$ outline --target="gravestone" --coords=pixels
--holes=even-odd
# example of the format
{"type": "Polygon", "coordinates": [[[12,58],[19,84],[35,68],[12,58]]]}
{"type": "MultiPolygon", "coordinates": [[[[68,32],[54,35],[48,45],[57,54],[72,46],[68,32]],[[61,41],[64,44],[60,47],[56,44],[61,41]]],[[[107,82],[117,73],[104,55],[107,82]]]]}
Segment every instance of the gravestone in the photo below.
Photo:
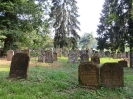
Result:
{"type": "Polygon", "coordinates": [[[88,62],[89,60],[89,55],[87,54],[83,54],[80,56],[80,60],[81,64],[83,62],[88,62]]]}
{"type": "Polygon", "coordinates": [[[124,83],[123,85],[123,78],[124,80],[123,75],[123,68],[121,66],[120,67],[118,63],[107,63],[103,64],[104,65],[100,68],[100,72],[101,82],[104,87],[110,88],[119,87],[123,87],[124,83]]]}
{"type": "Polygon", "coordinates": [[[128,67],[127,62],[128,61],[122,60],[120,61],[118,61],[119,66],[124,67],[128,67]]]}
{"type": "Polygon", "coordinates": [[[64,53],[64,57],[68,57],[68,50],[65,50],[64,53]]]}
{"type": "Polygon", "coordinates": [[[8,50],[7,53],[7,61],[11,61],[14,54],[14,51],[12,50],[8,50]]]}
{"type": "Polygon", "coordinates": [[[99,86],[99,68],[96,66],[97,65],[91,62],[87,62],[85,63],[81,63],[79,66],[78,71],[78,75],[79,85],[83,85],[87,86],[91,88],[98,88],[99,86]]]}
{"type": "Polygon", "coordinates": [[[45,62],[48,63],[52,63],[53,61],[52,51],[51,50],[47,50],[45,53],[45,62]]]}
{"type": "Polygon", "coordinates": [[[59,48],[57,50],[57,57],[62,57],[62,50],[63,49],[59,48]]]}
{"type": "Polygon", "coordinates": [[[100,64],[100,58],[98,54],[99,53],[95,53],[91,58],[91,62],[93,62],[97,64],[100,64]]]}
{"type": "Polygon", "coordinates": [[[55,51],[53,54],[53,61],[57,61],[57,53],[55,51]]]}
{"type": "Polygon", "coordinates": [[[71,63],[78,63],[78,55],[76,51],[74,50],[70,50],[69,53],[68,58],[68,62],[71,63]]]}
{"type": "Polygon", "coordinates": [[[30,59],[28,55],[24,53],[16,53],[13,57],[11,63],[9,75],[9,78],[22,78],[26,79],[28,75],[28,73],[27,75],[28,71],[29,63],[30,59]]]}
{"type": "Polygon", "coordinates": [[[44,62],[45,57],[42,55],[41,54],[38,58],[38,62],[44,62]]]}

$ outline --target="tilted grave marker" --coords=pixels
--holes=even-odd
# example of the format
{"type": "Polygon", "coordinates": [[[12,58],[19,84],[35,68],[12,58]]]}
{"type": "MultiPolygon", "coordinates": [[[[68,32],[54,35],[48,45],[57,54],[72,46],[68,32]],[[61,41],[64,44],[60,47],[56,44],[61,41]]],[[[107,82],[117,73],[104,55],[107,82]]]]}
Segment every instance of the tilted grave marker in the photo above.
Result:
{"type": "Polygon", "coordinates": [[[120,67],[118,63],[107,63],[103,64],[104,65],[100,68],[100,72],[101,82],[102,83],[104,87],[110,88],[119,87],[123,87],[123,68],[121,66],[120,67]]]}
{"type": "Polygon", "coordinates": [[[8,50],[7,53],[7,61],[11,61],[14,54],[14,51],[12,50],[8,50]]]}
{"type": "Polygon", "coordinates": [[[22,78],[26,79],[28,75],[27,73],[28,71],[29,63],[30,59],[28,55],[24,53],[16,53],[13,57],[11,63],[9,75],[9,78],[22,78]]]}
{"type": "Polygon", "coordinates": [[[98,88],[99,86],[99,68],[96,66],[97,65],[91,62],[87,62],[85,63],[81,63],[79,66],[78,71],[78,75],[79,85],[83,85],[87,86],[91,88],[98,88]]]}

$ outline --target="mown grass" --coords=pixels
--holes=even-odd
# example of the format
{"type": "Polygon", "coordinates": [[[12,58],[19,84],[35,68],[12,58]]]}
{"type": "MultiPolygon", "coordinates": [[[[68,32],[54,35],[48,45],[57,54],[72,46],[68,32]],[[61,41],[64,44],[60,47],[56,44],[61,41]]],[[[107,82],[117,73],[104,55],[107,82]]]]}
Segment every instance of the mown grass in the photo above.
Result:
{"type": "MultiPolygon", "coordinates": [[[[67,58],[61,57],[63,58],[58,58],[58,61],[50,64],[50,63],[41,64],[39,63],[33,65],[35,66],[31,66],[28,71],[28,78],[27,80],[21,79],[22,80],[5,79],[8,77],[9,71],[9,65],[5,66],[0,66],[0,99],[133,99],[133,69],[129,68],[124,68],[124,87],[122,88],[115,88],[111,89],[102,87],[100,89],[96,90],[92,90],[88,89],[85,87],[78,86],[78,69],[79,63],[75,64],[73,64],[67,63],[67,58]]],[[[118,60],[111,59],[107,58],[101,58],[101,64],[103,64],[105,62],[117,62],[118,60]]]]}

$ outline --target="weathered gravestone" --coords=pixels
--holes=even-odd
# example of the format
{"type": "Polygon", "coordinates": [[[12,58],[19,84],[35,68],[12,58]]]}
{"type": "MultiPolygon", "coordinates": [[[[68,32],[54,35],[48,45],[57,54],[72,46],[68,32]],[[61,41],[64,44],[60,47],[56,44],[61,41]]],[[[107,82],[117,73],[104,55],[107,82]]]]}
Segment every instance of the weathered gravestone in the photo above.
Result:
{"type": "Polygon", "coordinates": [[[57,61],[57,53],[55,51],[53,54],[53,61],[57,61]]]}
{"type": "Polygon", "coordinates": [[[38,58],[38,62],[44,62],[45,57],[42,55],[41,54],[38,58]]]}
{"type": "Polygon", "coordinates": [[[71,63],[78,63],[78,55],[75,50],[70,50],[69,53],[68,58],[68,62],[71,63]]]}
{"type": "Polygon", "coordinates": [[[47,50],[45,53],[45,62],[50,63],[54,62],[53,61],[52,51],[51,50],[47,50]]]}
{"type": "Polygon", "coordinates": [[[128,67],[127,62],[128,61],[122,60],[120,61],[118,61],[119,66],[124,67],[128,67]]]}
{"type": "Polygon", "coordinates": [[[103,65],[100,69],[101,84],[105,87],[110,88],[119,87],[123,87],[123,78],[124,80],[123,75],[123,68],[121,66],[120,67],[118,63],[107,63],[103,64],[103,65]]]}
{"type": "Polygon", "coordinates": [[[80,60],[81,64],[83,62],[88,62],[89,60],[89,55],[87,54],[83,54],[80,56],[80,60]]]}
{"type": "Polygon", "coordinates": [[[61,48],[59,49],[58,47],[57,52],[57,57],[62,57],[62,49],[61,48]]]}
{"type": "Polygon", "coordinates": [[[68,57],[68,50],[65,50],[64,53],[64,57],[68,57]]]}
{"type": "Polygon", "coordinates": [[[91,58],[91,62],[93,62],[97,64],[100,64],[100,58],[98,54],[99,53],[95,53],[91,58]]]}
{"type": "Polygon", "coordinates": [[[24,53],[16,53],[13,57],[11,63],[9,75],[9,78],[22,78],[26,79],[28,75],[27,76],[29,64],[30,59],[28,55],[24,53]]]}
{"type": "Polygon", "coordinates": [[[14,54],[14,51],[12,50],[8,50],[7,53],[7,61],[11,61],[14,54]]]}
{"type": "Polygon", "coordinates": [[[97,65],[91,62],[87,62],[85,63],[81,63],[79,66],[78,71],[78,75],[79,85],[83,85],[87,86],[91,88],[98,88],[99,86],[99,68],[96,66],[97,65]]]}

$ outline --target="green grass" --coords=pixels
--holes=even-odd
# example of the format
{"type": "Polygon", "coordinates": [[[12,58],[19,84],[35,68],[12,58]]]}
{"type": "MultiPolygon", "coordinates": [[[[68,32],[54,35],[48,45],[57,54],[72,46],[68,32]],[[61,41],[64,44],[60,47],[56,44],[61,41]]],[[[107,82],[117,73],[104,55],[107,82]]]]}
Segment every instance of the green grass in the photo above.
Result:
{"type": "MultiPolygon", "coordinates": [[[[115,88],[111,89],[102,87],[100,89],[96,90],[90,90],[84,87],[82,87],[78,86],[78,69],[79,63],[77,64],[73,64],[67,63],[67,58],[61,57],[63,58],[59,58],[58,61],[59,63],[63,63],[59,66],[51,67],[49,63],[47,64],[46,62],[45,66],[39,66],[39,65],[32,67],[29,68],[28,73],[28,79],[26,80],[20,79],[22,80],[5,79],[8,77],[9,71],[9,66],[4,67],[6,68],[0,66],[0,99],[133,99],[133,69],[129,68],[124,68],[124,87],[122,88],[115,88]]],[[[101,64],[103,64],[105,62],[117,62],[118,60],[111,59],[107,58],[101,58],[101,64]]],[[[51,64],[56,64],[57,62],[55,62],[51,64]]]]}

